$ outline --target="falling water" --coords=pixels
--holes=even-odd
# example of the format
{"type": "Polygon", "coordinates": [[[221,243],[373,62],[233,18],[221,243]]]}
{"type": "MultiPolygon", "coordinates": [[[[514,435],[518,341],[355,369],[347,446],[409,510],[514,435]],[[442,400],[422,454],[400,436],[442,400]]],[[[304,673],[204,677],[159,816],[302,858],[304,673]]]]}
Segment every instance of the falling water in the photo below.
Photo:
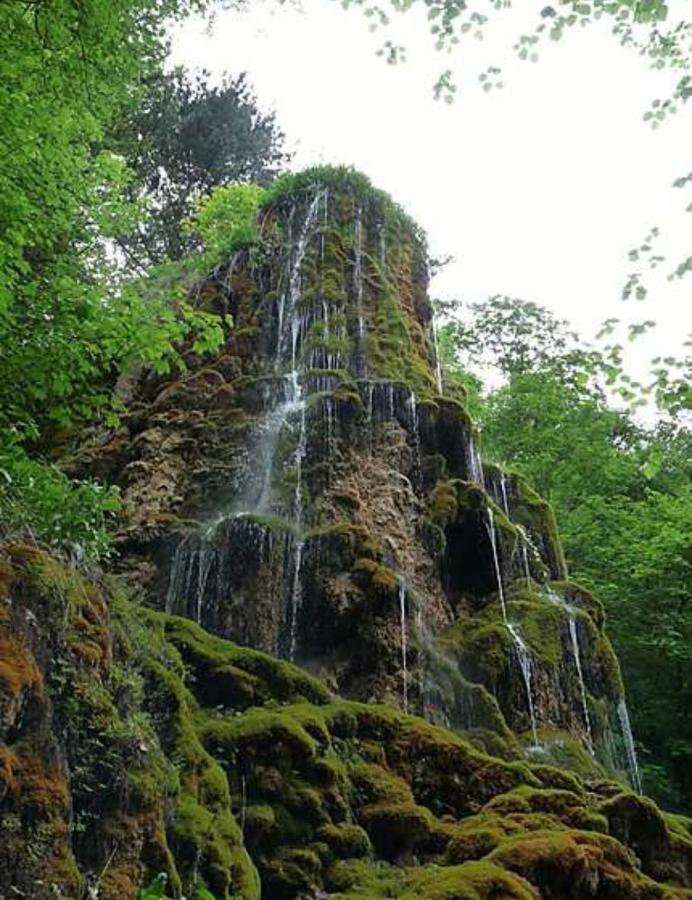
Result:
{"type": "Polygon", "coordinates": [[[402,576],[399,581],[400,628],[401,634],[402,681],[402,695],[404,712],[408,712],[408,680],[407,657],[407,634],[406,611],[406,581],[402,576]]]}
{"type": "Polygon", "coordinates": [[[374,427],[373,414],[374,382],[369,382],[367,386],[368,397],[367,406],[367,428],[369,444],[369,454],[371,458],[373,454],[373,431],[374,427]]]}
{"type": "Polygon", "coordinates": [[[354,233],[354,278],[356,291],[358,322],[358,334],[360,343],[362,344],[365,328],[363,314],[363,281],[362,258],[362,212],[359,207],[356,213],[354,233]]]}
{"type": "Polygon", "coordinates": [[[287,312],[292,318],[292,354],[294,364],[298,325],[298,321],[295,315],[295,311],[300,297],[301,281],[301,268],[305,255],[312,225],[318,212],[319,205],[324,196],[324,192],[317,192],[313,198],[307,213],[297,244],[289,278],[287,292],[282,292],[279,303],[276,359],[278,367],[282,359],[284,339],[284,320],[287,312]],[[285,309],[288,300],[288,310],[285,309]]]}
{"type": "Polygon", "coordinates": [[[572,608],[568,606],[568,615],[569,631],[574,659],[580,687],[580,692],[587,737],[587,744],[590,754],[594,757],[594,750],[593,739],[590,715],[588,707],[586,690],[582,667],[576,619],[572,608]]]}
{"type": "Polygon", "coordinates": [[[498,593],[499,597],[504,621],[507,622],[506,604],[505,603],[503,583],[502,578],[497,547],[497,542],[492,509],[487,508],[487,519],[486,526],[491,546],[494,566],[496,577],[498,593]]]}
{"type": "Polygon", "coordinates": [[[438,394],[442,395],[443,391],[443,383],[441,361],[440,357],[438,339],[435,319],[434,316],[431,322],[431,327],[435,359],[435,363],[436,383],[438,394]]]}
{"type": "Polygon", "coordinates": [[[557,604],[567,611],[568,619],[568,626],[573,657],[578,678],[584,723],[586,728],[586,737],[587,747],[591,755],[595,756],[592,727],[587,698],[587,694],[583,671],[578,634],[577,621],[574,608],[566,602],[562,595],[547,589],[544,594],[550,602],[557,604]]]}
{"type": "MultiPolygon", "coordinates": [[[[302,600],[302,592],[301,573],[304,543],[302,528],[303,511],[302,470],[306,452],[306,425],[305,402],[300,400],[301,405],[300,410],[299,438],[295,456],[295,470],[296,482],[292,512],[294,522],[297,527],[297,533],[293,541],[294,554],[290,606],[290,639],[289,658],[292,662],[295,658],[297,641],[297,626],[302,600]]],[[[300,392],[300,388],[297,384],[297,391],[300,392]]]]}
{"type": "Polygon", "coordinates": [[[537,578],[541,578],[541,571],[544,582],[549,574],[549,573],[544,563],[539,550],[533,541],[529,532],[522,525],[514,524],[520,534],[522,558],[525,577],[530,578],[532,577],[529,559],[529,553],[533,561],[533,572],[538,574],[537,578]]]}
{"type": "Polygon", "coordinates": [[[471,433],[468,438],[467,451],[467,462],[471,480],[477,482],[481,487],[485,488],[485,483],[483,469],[480,457],[475,442],[474,437],[471,433]]]}
{"type": "Polygon", "coordinates": [[[641,778],[634,741],[628,709],[625,699],[623,697],[618,701],[617,708],[617,715],[621,726],[631,783],[636,792],[642,794],[642,785],[641,778]]]}
{"type": "Polygon", "coordinates": [[[530,716],[533,739],[533,745],[538,747],[536,720],[533,697],[532,679],[533,675],[532,666],[532,662],[530,652],[521,635],[518,625],[508,622],[507,626],[514,642],[520,667],[526,690],[528,704],[530,716]]]}
{"type": "MultiPolygon", "coordinates": [[[[296,528],[296,534],[292,541],[292,569],[289,612],[290,632],[289,657],[292,661],[296,655],[298,621],[302,600],[301,572],[304,546],[302,531],[303,507],[302,469],[306,453],[306,406],[298,369],[299,344],[305,324],[298,311],[301,294],[301,269],[312,227],[321,204],[324,200],[325,220],[327,215],[326,191],[317,191],[308,209],[298,240],[288,282],[288,291],[282,295],[279,310],[279,331],[277,345],[277,366],[285,360],[285,349],[284,321],[290,318],[290,371],[287,376],[288,394],[285,421],[292,412],[299,412],[299,433],[294,459],[295,478],[296,482],[292,507],[292,518],[296,528]]],[[[323,306],[325,328],[329,327],[327,307],[323,306]]],[[[267,483],[271,483],[271,471],[267,483]]]]}
{"type": "Polygon", "coordinates": [[[328,457],[331,457],[333,449],[334,435],[334,421],[333,402],[331,397],[327,397],[325,402],[326,404],[327,439],[327,453],[328,457]]]}
{"type": "Polygon", "coordinates": [[[415,453],[416,457],[416,478],[419,484],[422,478],[421,455],[421,447],[419,421],[416,397],[412,391],[410,397],[411,427],[415,453]]]}
{"type": "Polygon", "coordinates": [[[510,518],[510,508],[507,491],[506,482],[506,477],[503,471],[500,476],[500,490],[502,507],[506,515],[510,518]]]}
{"type": "Polygon", "coordinates": [[[191,549],[198,541],[197,535],[191,535],[181,541],[176,550],[171,568],[165,606],[166,613],[183,614],[187,613],[187,608],[180,609],[181,600],[187,604],[187,599],[193,589],[192,579],[196,560],[198,563],[198,574],[197,583],[194,587],[195,593],[194,607],[196,612],[196,620],[200,621],[199,609],[200,605],[200,574],[202,570],[202,556],[204,549],[191,549]]]}
{"type": "Polygon", "coordinates": [[[261,456],[262,460],[261,487],[255,506],[258,513],[267,512],[270,506],[273,468],[280,437],[289,417],[300,409],[301,400],[299,387],[297,383],[297,374],[293,372],[286,376],[288,388],[288,398],[269,413],[264,420],[262,427],[261,456]]]}

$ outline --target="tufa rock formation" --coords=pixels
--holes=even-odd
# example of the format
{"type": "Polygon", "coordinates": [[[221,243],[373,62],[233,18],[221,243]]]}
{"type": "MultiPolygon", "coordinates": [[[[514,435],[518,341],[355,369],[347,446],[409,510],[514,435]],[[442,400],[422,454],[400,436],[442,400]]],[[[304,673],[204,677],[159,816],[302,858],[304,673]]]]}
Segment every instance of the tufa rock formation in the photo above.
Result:
{"type": "Polygon", "coordinates": [[[605,634],[603,609],[585,590],[569,582],[552,511],[520,477],[483,462],[463,396],[444,394],[437,364],[424,239],[404,213],[362,177],[342,170],[321,170],[286,179],[259,213],[258,240],[237,250],[199,286],[201,303],[234,319],[223,349],[213,359],[187,354],[187,372],[166,378],[145,372],[134,386],[122,427],[82,450],[73,465],[121,486],[124,503],[117,560],[110,575],[76,568],[32,545],[6,546],[0,561],[0,897],[128,899],[159,874],[169,896],[255,900],[378,899],[476,900],[692,898],[692,822],[665,814],[642,796],[618,663],[605,634]]]}

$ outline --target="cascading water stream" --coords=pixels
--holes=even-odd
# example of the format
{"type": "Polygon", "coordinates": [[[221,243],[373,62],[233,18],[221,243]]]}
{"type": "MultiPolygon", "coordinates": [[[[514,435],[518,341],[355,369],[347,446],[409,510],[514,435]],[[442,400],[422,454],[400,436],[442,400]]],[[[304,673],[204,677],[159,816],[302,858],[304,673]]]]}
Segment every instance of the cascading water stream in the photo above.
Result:
{"type": "Polygon", "coordinates": [[[476,446],[474,437],[471,433],[468,438],[467,449],[467,463],[471,480],[477,483],[485,490],[485,481],[481,459],[476,446]]]}
{"type": "Polygon", "coordinates": [[[527,580],[531,580],[531,573],[529,561],[528,552],[530,541],[526,532],[522,526],[517,524],[516,527],[519,533],[519,551],[521,555],[523,572],[524,576],[527,580]]]}
{"type": "Polygon", "coordinates": [[[285,341],[284,330],[284,321],[287,313],[291,318],[292,322],[291,334],[292,332],[293,368],[295,370],[295,349],[297,334],[296,308],[300,299],[301,287],[301,267],[305,257],[312,226],[316,218],[320,203],[324,196],[324,192],[317,192],[313,198],[308,211],[296,245],[295,253],[288,282],[288,289],[281,294],[279,302],[276,359],[278,368],[283,360],[283,350],[285,341]]]}
{"type": "Polygon", "coordinates": [[[497,588],[503,616],[503,620],[507,623],[507,615],[502,577],[497,546],[497,540],[492,509],[487,508],[487,518],[486,527],[491,546],[493,562],[496,576],[497,588]]]}
{"type": "Polygon", "coordinates": [[[616,710],[622,733],[629,772],[632,786],[637,793],[642,794],[642,783],[628,709],[625,699],[621,697],[617,705],[616,710]]]}
{"type": "Polygon", "coordinates": [[[494,521],[492,509],[488,508],[486,526],[491,545],[493,561],[503,618],[513,640],[525,685],[530,715],[534,746],[538,745],[532,682],[532,664],[530,652],[521,635],[518,625],[508,622],[501,569],[499,559],[494,521]]]}
{"type": "Polygon", "coordinates": [[[302,530],[304,506],[303,502],[302,479],[302,470],[307,448],[305,402],[302,398],[302,393],[298,379],[296,374],[295,381],[295,390],[296,402],[300,407],[299,436],[295,456],[295,472],[296,482],[292,512],[292,517],[297,530],[292,542],[293,546],[293,560],[290,605],[290,635],[289,658],[292,662],[295,658],[297,643],[297,626],[302,600],[302,588],[301,575],[304,541],[302,530]]]}
{"type": "Polygon", "coordinates": [[[504,511],[508,518],[510,517],[510,507],[507,490],[506,483],[506,478],[504,473],[501,473],[500,478],[500,494],[502,507],[504,511]]]}
{"type": "Polygon", "coordinates": [[[359,207],[356,212],[354,231],[354,277],[356,293],[358,322],[358,334],[360,346],[359,351],[363,352],[362,344],[365,333],[365,327],[363,311],[363,298],[364,294],[363,283],[362,248],[362,212],[359,207]]]}
{"type": "MultiPolygon", "coordinates": [[[[286,363],[287,337],[285,333],[284,321],[290,322],[290,371],[287,377],[288,390],[286,421],[291,412],[299,412],[299,433],[294,459],[294,466],[296,483],[291,513],[295,529],[295,535],[291,541],[292,553],[292,569],[288,616],[289,624],[289,659],[295,660],[297,644],[298,619],[302,602],[302,590],[301,575],[304,544],[304,537],[302,533],[303,516],[302,470],[307,448],[306,419],[306,406],[299,374],[299,353],[304,324],[299,309],[302,288],[301,269],[306,253],[311,231],[321,203],[325,203],[325,220],[327,213],[325,191],[317,191],[314,196],[309,207],[298,239],[288,282],[288,291],[282,295],[279,311],[279,329],[276,361],[279,368],[286,363]]],[[[328,314],[325,306],[322,313],[328,329],[328,314]]],[[[271,471],[267,483],[271,484],[271,471]]]]}
{"type": "Polygon", "coordinates": [[[565,601],[561,595],[548,589],[545,594],[550,601],[560,606],[566,611],[568,618],[568,627],[572,652],[579,685],[582,710],[586,732],[586,739],[587,747],[592,757],[595,757],[591,719],[588,704],[587,693],[583,670],[575,609],[565,601]]]}
{"type": "Polygon", "coordinates": [[[578,636],[576,619],[572,607],[568,607],[568,625],[575,665],[579,682],[582,707],[586,729],[587,745],[589,751],[592,757],[594,756],[594,748],[591,721],[588,705],[586,688],[583,674],[578,636]]]}
{"type": "Polygon", "coordinates": [[[401,637],[402,680],[402,698],[404,711],[408,713],[408,669],[407,646],[407,623],[406,600],[406,582],[402,575],[399,580],[400,631],[401,637]]]}
{"type": "Polygon", "coordinates": [[[417,403],[415,394],[411,392],[409,401],[411,420],[411,426],[416,462],[416,480],[420,486],[422,478],[421,451],[421,444],[417,403]]]}
{"type": "Polygon", "coordinates": [[[530,652],[520,633],[519,626],[513,623],[508,622],[507,627],[512,637],[514,642],[521,671],[525,686],[530,717],[534,748],[538,746],[536,718],[533,695],[533,666],[530,652]]]}
{"type": "Polygon", "coordinates": [[[437,330],[435,318],[434,315],[431,321],[431,327],[435,360],[436,387],[439,395],[443,395],[443,382],[441,361],[440,357],[437,330]]]}

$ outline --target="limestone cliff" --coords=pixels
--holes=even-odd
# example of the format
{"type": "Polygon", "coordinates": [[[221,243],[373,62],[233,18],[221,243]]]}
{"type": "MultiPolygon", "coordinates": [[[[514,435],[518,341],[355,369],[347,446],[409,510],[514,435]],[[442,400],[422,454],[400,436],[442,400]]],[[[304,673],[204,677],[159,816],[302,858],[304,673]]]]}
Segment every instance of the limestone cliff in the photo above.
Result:
{"type": "Polygon", "coordinates": [[[460,396],[447,396],[438,380],[424,238],[399,207],[359,176],[338,169],[296,176],[259,212],[259,240],[235,253],[198,288],[207,307],[234,317],[225,348],[214,360],[189,358],[190,370],[175,379],[145,378],[136,392],[122,430],[92,452],[91,471],[121,484],[127,513],[121,536],[127,565],[140,586],[145,579],[153,604],[195,620],[216,634],[296,662],[320,677],[340,696],[391,703],[470,734],[480,745],[513,758],[521,753],[514,734],[548,758],[562,754],[565,741],[588,769],[592,758],[613,771],[631,769],[622,733],[623,690],[616,660],[604,634],[602,610],[588,594],[568,582],[552,511],[521,478],[481,462],[477,435],[460,396]]]}
{"type": "Polygon", "coordinates": [[[656,898],[688,896],[692,850],[688,820],[665,816],[625,785],[640,789],[620,670],[605,633],[602,607],[586,592],[569,581],[552,511],[521,477],[484,462],[462,395],[445,393],[437,364],[424,237],[403,212],[361,176],[343,170],[320,170],[284,180],[258,213],[258,233],[197,286],[200,303],[232,318],[225,345],[212,359],[187,352],[187,372],[167,378],[144,372],[133,385],[121,428],[82,448],[72,465],[120,486],[125,504],[112,573],[80,570],[32,545],[4,547],[0,615],[0,896],[133,898],[146,880],[165,872],[170,896],[289,900],[296,898],[656,898]]]}

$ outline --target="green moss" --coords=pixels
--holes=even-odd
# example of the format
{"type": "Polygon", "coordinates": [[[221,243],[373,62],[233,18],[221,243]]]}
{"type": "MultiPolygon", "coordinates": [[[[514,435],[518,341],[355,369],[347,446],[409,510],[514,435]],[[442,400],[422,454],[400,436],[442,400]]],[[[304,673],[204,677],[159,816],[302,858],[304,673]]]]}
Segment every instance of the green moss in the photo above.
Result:
{"type": "Polygon", "coordinates": [[[571,772],[584,779],[603,778],[604,772],[602,768],[589,753],[578,739],[568,732],[545,728],[539,728],[538,733],[540,751],[534,754],[532,758],[535,762],[551,766],[571,772]]]}
{"type": "Polygon", "coordinates": [[[251,804],[245,809],[244,824],[244,830],[245,838],[251,846],[260,842],[266,837],[270,835],[274,832],[276,824],[276,815],[273,807],[268,804],[251,804]]]}
{"type": "Polygon", "coordinates": [[[337,861],[327,872],[327,887],[334,893],[334,900],[380,900],[384,898],[399,897],[403,888],[404,872],[401,868],[381,863],[374,864],[363,860],[337,861]]]}
{"type": "Polygon", "coordinates": [[[515,601],[511,602],[512,616],[520,625],[522,635],[530,649],[535,662],[542,662],[547,666],[554,670],[560,665],[564,654],[563,637],[567,619],[567,615],[564,609],[558,605],[542,599],[535,601],[515,601]]]}
{"type": "Polygon", "coordinates": [[[458,831],[451,839],[448,844],[445,855],[445,862],[450,865],[459,864],[471,860],[477,860],[483,858],[498,846],[504,837],[504,832],[492,827],[476,827],[458,831]]]}
{"type": "Polygon", "coordinates": [[[432,521],[436,524],[444,527],[454,521],[457,515],[459,506],[457,498],[457,493],[453,482],[449,481],[439,481],[433,491],[430,502],[430,513],[432,521]]]}
{"type": "Polygon", "coordinates": [[[424,897],[428,900],[492,900],[497,897],[506,900],[535,900],[535,893],[522,879],[490,862],[478,861],[444,868],[430,867],[411,876],[407,891],[399,895],[400,900],[419,900],[424,897]]]}
{"type": "Polygon", "coordinates": [[[535,538],[539,538],[548,559],[552,577],[559,581],[567,578],[567,568],[554,510],[550,504],[536,493],[522,476],[512,474],[513,492],[518,501],[513,510],[513,520],[523,527],[535,538]]]}
{"type": "Polygon", "coordinates": [[[356,790],[360,804],[371,804],[382,801],[393,801],[400,804],[413,803],[413,796],[410,788],[405,781],[380,765],[363,763],[354,765],[349,772],[350,779],[356,790]]]}
{"type": "MultiPolygon", "coordinates": [[[[280,900],[323,891],[353,900],[517,897],[524,900],[529,883],[550,896],[568,896],[576,883],[608,885],[609,895],[624,900],[664,897],[667,890],[636,870],[632,849],[647,874],[671,885],[689,880],[690,823],[682,817],[665,819],[651,802],[594,781],[586,792],[580,780],[563,770],[566,762],[590,778],[600,771],[576,740],[558,732],[540,731],[543,763],[507,763],[479,752],[463,737],[392,708],[331,698],[324,687],[296,668],[205,634],[197,625],[140,608],[121,595],[112,597],[107,653],[117,660],[109,677],[76,679],[70,708],[123,734],[122,743],[113,745],[123,762],[122,818],[108,821],[106,833],[141,847],[152,874],[167,870],[175,892],[190,894],[202,880],[218,898],[258,900],[260,885],[248,847],[262,872],[262,895],[280,900]],[[398,862],[396,867],[372,860],[373,855],[398,862]]],[[[76,785],[48,767],[29,743],[0,752],[0,772],[10,805],[21,795],[23,811],[34,817],[49,815],[60,825],[76,785]]],[[[501,628],[489,642],[489,651],[508,637],[494,610],[488,610],[473,623],[459,625],[462,640],[501,628]]],[[[122,865],[107,872],[105,898],[127,896],[137,878],[122,865]]],[[[539,606],[531,591],[512,600],[528,634],[539,606]]],[[[342,538],[358,547],[370,537],[345,528],[342,538]]],[[[43,598],[51,617],[63,601],[56,591],[43,598]]],[[[62,619],[48,619],[58,632],[62,619]]]]}
{"type": "Polygon", "coordinates": [[[584,788],[579,778],[571,773],[547,764],[537,764],[530,766],[531,771],[539,780],[544,787],[580,793],[584,788]]]}
{"type": "Polygon", "coordinates": [[[353,568],[354,576],[364,589],[372,592],[380,596],[387,596],[397,592],[399,585],[399,577],[389,568],[368,557],[362,557],[355,561],[353,568]]]}
{"type": "Polygon", "coordinates": [[[505,624],[499,616],[494,621],[486,617],[467,617],[461,618],[441,635],[441,643],[452,652],[459,662],[462,671],[471,681],[479,681],[492,691],[506,673],[511,656],[513,644],[511,636],[505,624]]]}
{"type": "Polygon", "coordinates": [[[410,802],[389,799],[365,806],[360,809],[359,815],[378,853],[388,859],[395,859],[399,854],[410,852],[418,845],[423,843],[433,829],[433,816],[427,808],[410,802]]]}
{"type": "Polygon", "coordinates": [[[210,751],[230,761],[242,756],[249,759],[258,759],[273,755],[286,764],[296,761],[313,759],[316,749],[316,742],[305,729],[289,714],[263,708],[252,708],[241,717],[223,718],[206,717],[200,724],[200,736],[203,743],[210,751]]]}
{"type": "Polygon", "coordinates": [[[326,844],[334,857],[340,859],[368,857],[372,851],[372,846],[367,831],[356,824],[342,823],[340,824],[328,824],[319,829],[317,833],[318,839],[326,844]]]}
{"type": "Polygon", "coordinates": [[[562,596],[570,605],[587,613],[598,629],[602,630],[605,623],[605,612],[603,604],[598,600],[583,586],[574,581],[551,581],[549,585],[550,590],[562,596]]]}

